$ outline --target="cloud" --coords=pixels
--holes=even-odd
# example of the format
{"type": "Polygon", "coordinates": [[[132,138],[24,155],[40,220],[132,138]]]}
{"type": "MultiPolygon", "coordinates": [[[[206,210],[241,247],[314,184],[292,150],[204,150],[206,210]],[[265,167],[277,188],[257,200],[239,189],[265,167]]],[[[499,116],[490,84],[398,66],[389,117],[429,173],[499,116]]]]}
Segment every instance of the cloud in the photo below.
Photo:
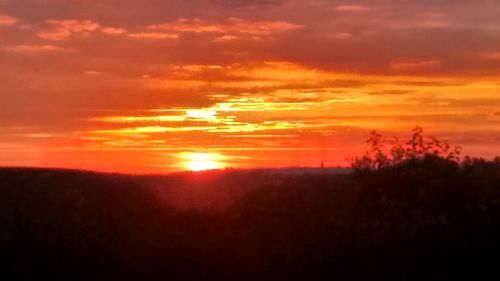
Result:
{"type": "Polygon", "coordinates": [[[451,20],[448,16],[448,15],[441,13],[422,13],[417,15],[418,19],[418,25],[424,28],[444,28],[453,26],[453,22],[451,20]]]}
{"type": "Polygon", "coordinates": [[[212,41],[217,42],[226,42],[233,41],[239,39],[239,37],[238,36],[230,35],[225,35],[217,37],[212,41]]]}
{"type": "Polygon", "coordinates": [[[410,60],[408,61],[400,61],[391,63],[390,67],[395,70],[412,70],[426,68],[433,68],[442,64],[442,61],[438,60],[410,60]]]}
{"type": "Polygon", "coordinates": [[[339,32],[341,33],[336,33],[332,34],[329,36],[330,38],[339,39],[349,39],[353,37],[353,34],[348,32],[339,32]]]}
{"type": "Polygon", "coordinates": [[[226,6],[240,8],[254,7],[263,8],[275,7],[280,5],[282,4],[282,0],[213,0],[217,3],[222,6],[226,6]]]}
{"type": "Polygon", "coordinates": [[[17,18],[10,16],[2,14],[0,14],[0,26],[11,26],[19,22],[19,20],[17,18]]]}
{"type": "Polygon", "coordinates": [[[84,74],[89,75],[100,75],[104,74],[100,71],[94,70],[88,70],[84,71],[84,74]]]}
{"type": "Polygon", "coordinates": [[[65,40],[72,36],[87,36],[91,32],[99,29],[100,25],[96,22],[88,20],[47,20],[46,22],[50,27],[48,30],[37,33],[39,37],[44,39],[56,41],[65,40]]]}
{"type": "Polygon", "coordinates": [[[368,94],[372,95],[407,95],[414,94],[417,92],[414,90],[395,90],[387,89],[389,90],[385,90],[373,91],[368,94]]]}
{"type": "Polygon", "coordinates": [[[180,36],[177,34],[171,33],[151,32],[141,32],[137,33],[131,33],[127,36],[131,37],[129,38],[140,39],[160,40],[165,39],[176,39],[180,36]]]}
{"type": "Polygon", "coordinates": [[[283,21],[254,21],[237,18],[229,18],[228,20],[220,22],[215,22],[203,20],[197,18],[189,19],[182,18],[173,22],[169,22],[161,24],[153,25],[149,26],[149,29],[158,30],[166,30],[185,33],[223,33],[246,34],[258,36],[269,35],[274,33],[300,29],[304,27],[304,25],[283,21]]]}
{"type": "Polygon", "coordinates": [[[370,10],[370,8],[366,6],[358,5],[339,5],[334,8],[334,10],[340,12],[361,12],[370,10]]]}
{"type": "Polygon", "coordinates": [[[68,50],[57,46],[51,45],[15,45],[17,46],[7,47],[5,48],[7,51],[17,53],[27,54],[42,53],[55,52],[68,51],[68,50]]]}
{"type": "Polygon", "coordinates": [[[102,33],[113,35],[117,35],[127,33],[127,30],[122,28],[112,27],[104,27],[100,29],[102,33]]]}
{"type": "Polygon", "coordinates": [[[489,52],[485,53],[481,53],[477,56],[482,59],[497,61],[500,61],[500,52],[489,52]]]}

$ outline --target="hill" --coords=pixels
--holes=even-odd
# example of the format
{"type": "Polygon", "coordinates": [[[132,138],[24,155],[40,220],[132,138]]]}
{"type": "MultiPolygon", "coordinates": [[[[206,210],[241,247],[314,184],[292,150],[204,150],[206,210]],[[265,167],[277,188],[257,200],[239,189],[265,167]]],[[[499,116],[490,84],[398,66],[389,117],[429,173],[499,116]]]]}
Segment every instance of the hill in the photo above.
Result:
{"type": "Polygon", "coordinates": [[[26,169],[0,169],[0,267],[2,275],[22,279],[34,276],[68,280],[155,279],[182,280],[256,280],[319,280],[336,278],[437,279],[458,277],[479,279],[494,271],[500,256],[500,163],[475,159],[461,165],[438,157],[426,157],[420,160],[374,170],[363,170],[346,173],[276,173],[261,171],[225,171],[154,176],[134,176],[62,170],[26,169]]]}

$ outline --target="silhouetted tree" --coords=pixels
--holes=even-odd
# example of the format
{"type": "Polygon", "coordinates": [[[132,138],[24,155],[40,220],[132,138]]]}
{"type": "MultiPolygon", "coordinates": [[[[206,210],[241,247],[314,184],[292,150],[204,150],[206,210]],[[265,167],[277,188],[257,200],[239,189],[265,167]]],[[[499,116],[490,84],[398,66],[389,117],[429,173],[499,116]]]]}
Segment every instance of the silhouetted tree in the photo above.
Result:
{"type": "Polygon", "coordinates": [[[355,158],[351,161],[351,165],[354,170],[377,170],[386,167],[400,165],[409,161],[420,161],[427,157],[433,156],[439,158],[448,160],[456,163],[460,162],[461,146],[450,146],[447,142],[439,141],[436,137],[424,135],[424,131],[422,127],[417,126],[411,130],[412,134],[406,143],[402,143],[398,137],[394,137],[393,145],[387,150],[382,135],[375,130],[371,132],[370,138],[366,142],[370,144],[370,149],[363,155],[355,158]]]}

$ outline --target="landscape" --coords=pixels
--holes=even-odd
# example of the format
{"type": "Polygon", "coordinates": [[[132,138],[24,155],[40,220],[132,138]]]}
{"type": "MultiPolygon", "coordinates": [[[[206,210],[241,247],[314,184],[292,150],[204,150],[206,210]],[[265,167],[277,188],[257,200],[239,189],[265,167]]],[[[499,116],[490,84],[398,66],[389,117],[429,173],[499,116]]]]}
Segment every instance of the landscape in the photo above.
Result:
{"type": "Polygon", "coordinates": [[[358,0],[126,0],[0,0],[0,280],[385,280],[494,280],[499,278],[500,245],[500,2],[485,0],[430,1],[358,0]]]}
{"type": "Polygon", "coordinates": [[[316,173],[301,169],[283,170],[229,170],[142,176],[96,173],[72,170],[10,168],[0,169],[0,243],[3,275],[21,278],[44,276],[63,280],[140,279],[194,280],[201,279],[224,280],[311,280],[331,278],[387,278],[397,280],[484,278],[496,273],[498,259],[500,227],[500,156],[491,161],[467,157],[462,161],[444,145],[441,150],[436,141],[424,145],[417,130],[409,144],[393,147],[391,156],[380,152],[379,136],[375,131],[370,139],[372,146],[367,154],[353,160],[352,170],[327,171],[316,173]]]}

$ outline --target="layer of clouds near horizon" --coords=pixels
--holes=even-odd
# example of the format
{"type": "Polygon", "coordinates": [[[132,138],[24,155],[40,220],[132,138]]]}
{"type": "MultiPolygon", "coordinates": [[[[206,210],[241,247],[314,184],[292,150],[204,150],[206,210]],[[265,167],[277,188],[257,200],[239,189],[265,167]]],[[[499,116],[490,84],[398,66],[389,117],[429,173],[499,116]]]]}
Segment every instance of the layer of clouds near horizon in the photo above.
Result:
{"type": "MultiPolygon", "coordinates": [[[[0,145],[0,165],[45,165],[87,167],[89,162],[67,163],[71,155],[100,151],[153,149],[167,158],[176,151],[206,148],[234,151],[235,165],[253,166],[244,149],[280,150],[326,146],[337,153],[330,164],[342,164],[345,157],[359,149],[367,130],[378,128],[397,134],[418,124],[449,139],[471,147],[471,152],[486,156],[499,147],[500,73],[500,2],[487,0],[417,1],[252,0],[136,1],[101,0],[0,0],[0,7],[0,145]],[[56,161],[48,158],[49,151],[60,153],[56,161]]],[[[156,152],[152,153],[140,170],[162,170],[166,164],[160,161],[156,152]]],[[[269,156],[269,165],[286,165],[276,151],[275,161],[269,156]]],[[[107,170],[134,170],[109,163],[107,170]]]]}

